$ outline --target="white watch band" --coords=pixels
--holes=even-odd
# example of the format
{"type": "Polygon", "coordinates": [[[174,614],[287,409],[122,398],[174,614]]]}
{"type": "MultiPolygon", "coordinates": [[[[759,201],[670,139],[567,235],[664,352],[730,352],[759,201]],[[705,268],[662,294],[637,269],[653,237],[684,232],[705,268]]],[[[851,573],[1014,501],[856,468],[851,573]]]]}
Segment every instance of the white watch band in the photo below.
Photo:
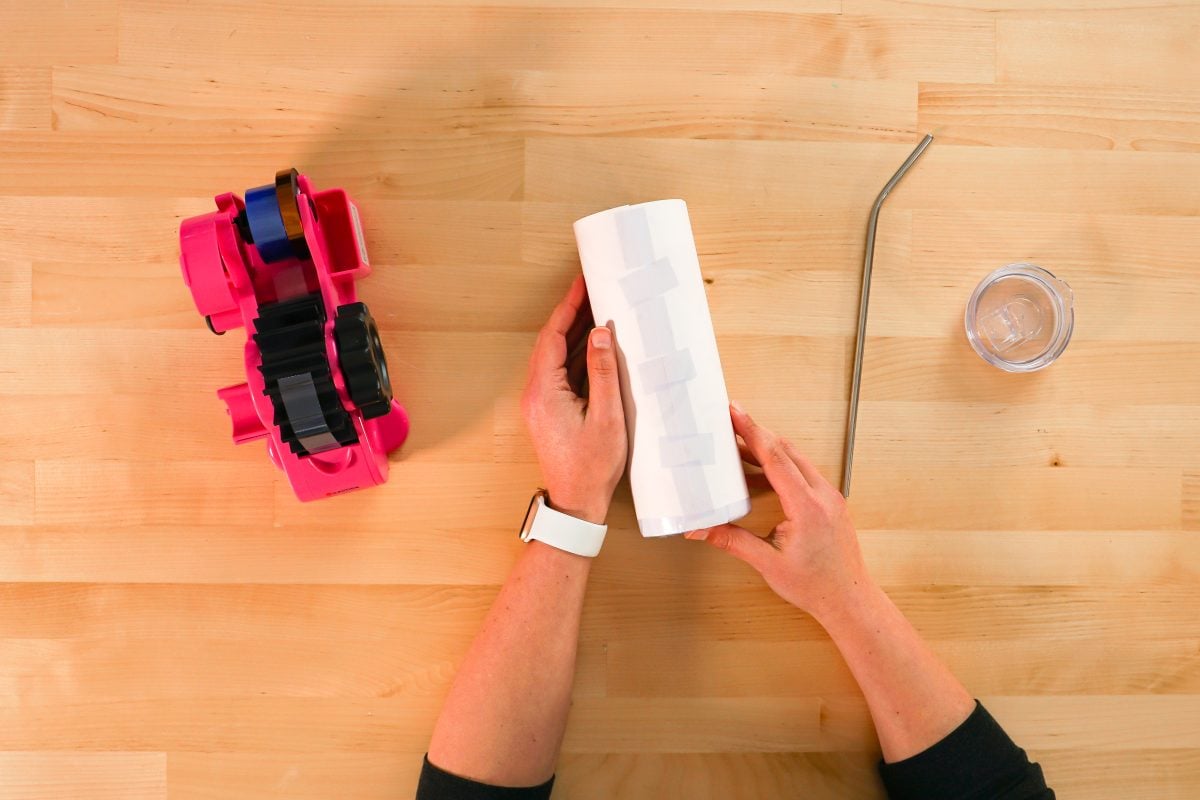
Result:
{"type": "Polygon", "coordinates": [[[607,525],[597,524],[562,513],[546,505],[546,492],[540,489],[532,499],[520,533],[521,541],[537,540],[561,550],[585,557],[594,557],[599,553],[607,531],[607,525]]]}

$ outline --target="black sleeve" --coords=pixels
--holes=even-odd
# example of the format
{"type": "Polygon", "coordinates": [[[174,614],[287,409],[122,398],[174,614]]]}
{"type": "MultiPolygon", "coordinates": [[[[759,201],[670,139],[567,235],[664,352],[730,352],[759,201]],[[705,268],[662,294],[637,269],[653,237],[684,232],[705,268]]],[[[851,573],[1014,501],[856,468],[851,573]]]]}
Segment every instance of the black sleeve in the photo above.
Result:
{"type": "Polygon", "coordinates": [[[977,700],[975,710],[958,728],[923,752],[894,764],[880,763],[879,769],[890,800],[1055,800],[1054,792],[1047,787],[1040,766],[1029,761],[1024,751],[1017,746],[981,704],[977,700]]]}
{"type": "Polygon", "coordinates": [[[542,785],[530,787],[503,787],[491,785],[456,776],[439,768],[431,763],[426,755],[416,793],[416,800],[549,800],[554,781],[553,776],[542,785]]]}

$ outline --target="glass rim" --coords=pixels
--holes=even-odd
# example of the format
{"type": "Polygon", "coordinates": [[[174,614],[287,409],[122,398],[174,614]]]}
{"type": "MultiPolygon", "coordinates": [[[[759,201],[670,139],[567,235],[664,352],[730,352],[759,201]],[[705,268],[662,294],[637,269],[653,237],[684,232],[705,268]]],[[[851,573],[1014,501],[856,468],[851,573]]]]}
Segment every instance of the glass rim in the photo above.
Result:
{"type": "Polygon", "coordinates": [[[1074,321],[1074,292],[1067,283],[1042,266],[1028,262],[1014,262],[995,269],[982,278],[973,291],[964,311],[964,326],[968,340],[975,352],[988,363],[1007,372],[1033,372],[1048,366],[1062,354],[1072,338],[1074,321]],[[973,329],[972,318],[976,314],[979,301],[985,291],[1001,280],[1009,277],[1019,277],[1038,283],[1051,299],[1055,309],[1054,331],[1045,348],[1032,358],[1020,361],[1007,360],[988,349],[980,340],[973,329]]]}

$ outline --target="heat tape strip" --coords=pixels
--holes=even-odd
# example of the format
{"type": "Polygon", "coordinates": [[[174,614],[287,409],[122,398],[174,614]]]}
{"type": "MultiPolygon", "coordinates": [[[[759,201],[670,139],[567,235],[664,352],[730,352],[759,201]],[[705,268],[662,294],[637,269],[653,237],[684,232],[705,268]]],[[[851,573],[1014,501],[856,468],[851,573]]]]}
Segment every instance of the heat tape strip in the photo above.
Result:
{"type": "Polygon", "coordinates": [[[708,509],[714,507],[703,465],[683,465],[670,470],[674,482],[683,508],[708,509]]]}
{"type": "Polygon", "coordinates": [[[278,384],[288,420],[299,442],[309,454],[335,449],[341,446],[331,432],[322,412],[315,385],[309,372],[280,378],[278,384]]]}
{"type": "Polygon", "coordinates": [[[630,206],[620,209],[616,222],[619,229],[623,260],[627,269],[636,269],[652,262],[655,257],[652,237],[645,209],[637,206],[630,206]]]}
{"type": "Polygon", "coordinates": [[[747,497],[730,504],[715,509],[678,516],[653,518],[639,518],[638,522],[644,536],[656,537],[715,526],[746,515],[750,507],[747,497]]]}
{"type": "Polygon", "coordinates": [[[645,356],[652,358],[661,356],[676,350],[675,338],[665,299],[661,296],[652,298],[633,309],[645,356]]]}
{"type": "Polygon", "coordinates": [[[646,266],[634,269],[621,276],[618,281],[627,302],[630,306],[636,306],[652,298],[660,296],[678,285],[678,280],[667,259],[660,258],[646,266]]]}
{"type": "Polygon", "coordinates": [[[701,433],[692,436],[678,437],[660,437],[659,442],[661,465],[666,468],[674,468],[689,464],[702,464],[706,465],[715,463],[715,451],[712,433],[701,433]]]}
{"type": "Polygon", "coordinates": [[[674,351],[665,355],[645,361],[638,366],[639,374],[648,391],[656,392],[665,387],[674,384],[687,382],[696,376],[696,370],[689,350],[683,349],[674,351]]]}
{"type": "Polygon", "coordinates": [[[668,437],[679,437],[697,434],[699,430],[687,385],[681,383],[665,387],[655,394],[659,407],[664,431],[668,437]]]}

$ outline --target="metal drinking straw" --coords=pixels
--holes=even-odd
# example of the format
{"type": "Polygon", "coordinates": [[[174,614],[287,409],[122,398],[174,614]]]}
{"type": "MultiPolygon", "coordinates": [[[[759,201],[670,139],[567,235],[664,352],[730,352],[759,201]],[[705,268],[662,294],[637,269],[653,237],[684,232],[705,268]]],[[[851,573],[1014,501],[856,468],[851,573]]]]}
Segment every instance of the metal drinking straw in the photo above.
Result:
{"type": "Polygon", "coordinates": [[[891,191],[920,157],[933,140],[933,135],[926,135],[881,190],[874,203],[869,217],[862,277],[860,304],[850,400],[844,448],[844,468],[842,480],[842,492],[845,497],[849,497],[863,358],[874,247],[878,217],[883,203],[891,191]]]}

